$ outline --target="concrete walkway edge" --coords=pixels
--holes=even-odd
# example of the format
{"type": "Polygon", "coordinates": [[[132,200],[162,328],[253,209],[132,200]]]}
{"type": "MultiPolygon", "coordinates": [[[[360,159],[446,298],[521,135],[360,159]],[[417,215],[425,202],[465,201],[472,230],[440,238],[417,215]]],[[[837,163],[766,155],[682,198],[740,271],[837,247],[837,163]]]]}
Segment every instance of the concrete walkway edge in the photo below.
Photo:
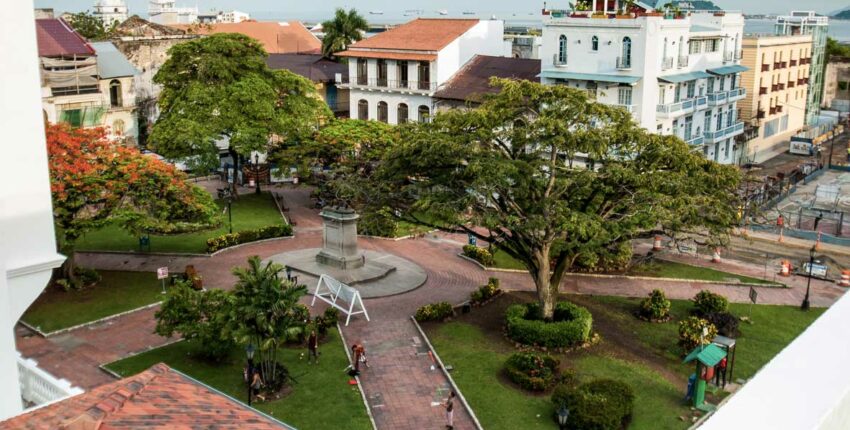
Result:
{"type": "MultiPolygon", "coordinates": [[[[378,430],[378,428],[373,415],[367,399],[362,385],[360,381],[359,376],[355,375],[354,378],[357,383],[358,389],[360,393],[365,409],[366,407],[367,414],[372,425],[373,430],[378,430]]],[[[342,346],[346,354],[349,364],[353,365],[351,354],[349,350],[348,345],[339,322],[338,321],[336,325],[342,344],[342,346]]]]}

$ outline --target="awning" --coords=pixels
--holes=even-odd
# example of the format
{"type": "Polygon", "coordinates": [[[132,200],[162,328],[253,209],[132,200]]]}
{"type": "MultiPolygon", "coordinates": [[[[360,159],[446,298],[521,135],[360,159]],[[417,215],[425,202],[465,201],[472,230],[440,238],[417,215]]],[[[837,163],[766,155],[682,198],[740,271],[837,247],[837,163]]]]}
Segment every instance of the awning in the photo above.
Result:
{"type": "Polygon", "coordinates": [[[606,82],[630,84],[634,84],[640,81],[641,78],[636,76],[598,74],[569,72],[556,70],[544,70],[539,76],[544,78],[569,80],[590,81],[606,82]]]}
{"type": "Polygon", "coordinates": [[[716,75],[726,75],[736,73],[740,73],[749,70],[749,68],[741,65],[733,65],[727,66],[712,69],[708,69],[707,72],[716,75]]]}
{"type": "Polygon", "coordinates": [[[726,352],[718,346],[714,344],[710,344],[703,347],[698,346],[686,357],[683,363],[688,363],[697,360],[706,366],[714,366],[726,357],[726,352]]]}
{"type": "Polygon", "coordinates": [[[711,75],[705,72],[701,71],[692,72],[658,77],[659,81],[670,83],[679,83],[698,79],[702,79],[711,77],[711,75]]]}

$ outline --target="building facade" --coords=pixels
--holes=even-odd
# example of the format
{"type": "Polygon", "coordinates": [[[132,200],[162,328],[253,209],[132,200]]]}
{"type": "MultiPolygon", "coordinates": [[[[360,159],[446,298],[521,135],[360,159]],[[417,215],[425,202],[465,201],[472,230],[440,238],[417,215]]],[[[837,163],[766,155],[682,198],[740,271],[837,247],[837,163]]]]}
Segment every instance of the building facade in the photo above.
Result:
{"type": "Polygon", "coordinates": [[[164,25],[181,24],[192,24],[198,21],[198,7],[176,7],[176,0],[150,0],[148,14],[149,12],[150,21],[155,23],[164,25]]]}
{"type": "Polygon", "coordinates": [[[97,64],[100,92],[104,97],[103,103],[106,107],[103,123],[107,128],[111,139],[122,141],[126,144],[136,146],[138,141],[137,101],[136,103],[138,71],[116,47],[112,42],[95,42],[91,44],[97,55],[97,64]]]}
{"type": "Polygon", "coordinates": [[[743,57],[742,64],[749,69],[742,74],[742,86],[747,92],[747,97],[739,102],[739,117],[752,129],[751,138],[742,148],[739,161],[743,163],[760,163],[780,153],[787,151],[791,137],[804,128],[808,96],[812,49],[812,35],[745,35],[743,42],[743,57]]]}
{"type": "Polygon", "coordinates": [[[806,107],[806,124],[814,126],[818,124],[824,87],[824,80],[826,45],[829,21],[827,16],[818,16],[814,11],[792,11],[790,15],[777,17],[775,28],[775,33],[785,35],[812,35],[812,46],[810,60],[810,76],[808,80],[808,95],[806,107]]]}
{"type": "Polygon", "coordinates": [[[93,14],[98,17],[103,21],[104,26],[108,28],[123,22],[128,18],[128,9],[124,0],[97,0],[94,5],[94,10],[93,14]]]}
{"type": "Polygon", "coordinates": [[[832,56],[827,64],[824,79],[824,92],[822,105],[831,109],[846,112],[850,111],[850,57],[840,57],[832,56]]]}
{"type": "Polygon", "coordinates": [[[376,120],[394,124],[404,123],[408,121],[427,121],[434,111],[434,93],[476,55],[502,56],[505,50],[503,21],[494,20],[459,19],[417,19],[354,44],[338,55],[349,59],[348,81],[341,79],[338,86],[350,90],[350,117],[366,120],[376,120]]]}
{"type": "Polygon", "coordinates": [[[733,163],[737,136],[743,132],[743,124],[738,119],[736,103],[745,97],[746,92],[740,85],[740,75],[746,68],[740,65],[744,19],[740,12],[723,12],[708,2],[703,2],[712,9],[662,13],[642,2],[637,3],[610,0],[591,2],[586,11],[568,10],[544,10],[541,82],[549,84],[566,85],[588,91],[601,103],[620,106],[632,113],[635,121],[645,129],[666,135],[676,135],[710,159],[723,163],[733,163]]]}

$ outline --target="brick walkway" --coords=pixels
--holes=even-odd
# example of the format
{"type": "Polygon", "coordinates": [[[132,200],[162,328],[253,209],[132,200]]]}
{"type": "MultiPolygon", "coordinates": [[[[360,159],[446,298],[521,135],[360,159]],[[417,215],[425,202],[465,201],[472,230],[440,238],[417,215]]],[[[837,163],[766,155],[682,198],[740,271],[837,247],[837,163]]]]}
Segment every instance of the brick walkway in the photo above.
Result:
{"type": "MultiPolygon", "coordinates": [[[[533,290],[531,279],[526,273],[488,272],[455,255],[466,240],[464,236],[439,233],[424,238],[398,241],[360,238],[361,248],[398,254],[420,264],[428,273],[428,280],[422,287],[402,295],[365,300],[372,322],[357,317],[343,330],[348,342],[365,344],[372,367],[363,371],[362,383],[379,428],[443,429],[444,415],[442,406],[431,406],[445,397],[448,382],[440,372],[430,370],[430,360],[409,317],[420,305],[441,301],[459,303],[467,299],[470,292],[492,275],[500,278],[504,289],[533,290]]],[[[25,356],[34,358],[56,375],[87,388],[109,381],[109,377],[97,370],[96,366],[168,341],[153,334],[153,309],[122,317],[97,327],[84,328],[53,338],[26,337],[19,330],[18,347],[25,356]]],[[[151,271],[163,264],[181,272],[186,264],[194,264],[204,278],[205,285],[210,288],[231,288],[235,279],[230,272],[233,266],[244,265],[247,256],[258,255],[264,258],[284,251],[321,246],[321,221],[312,207],[306,189],[284,189],[289,214],[296,224],[296,237],[241,247],[210,258],[196,258],[84,253],[78,254],[79,264],[100,269],[142,270],[151,271]]],[[[657,280],[613,279],[567,276],[562,285],[563,291],[586,294],[644,297],[652,288],[662,288],[670,298],[688,299],[703,288],[726,295],[732,301],[747,302],[748,287],[702,284],[657,280]]],[[[799,305],[805,290],[805,278],[789,278],[790,289],[759,288],[759,303],[799,305]]],[[[829,306],[844,292],[830,283],[815,281],[812,285],[812,306],[829,306]]],[[[705,261],[690,260],[691,264],[707,265],[732,272],[758,277],[764,268],[730,261],[718,265],[705,261]]],[[[473,428],[471,420],[462,407],[456,409],[456,429],[473,428]]]]}

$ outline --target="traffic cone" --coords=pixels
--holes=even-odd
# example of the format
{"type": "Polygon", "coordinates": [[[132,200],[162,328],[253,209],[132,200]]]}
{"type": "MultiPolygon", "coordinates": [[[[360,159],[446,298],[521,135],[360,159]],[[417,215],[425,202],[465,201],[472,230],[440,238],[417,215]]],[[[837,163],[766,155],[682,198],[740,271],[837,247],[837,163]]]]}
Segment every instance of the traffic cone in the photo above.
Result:
{"type": "Polygon", "coordinates": [[[652,251],[661,251],[662,249],[662,238],[660,235],[656,235],[654,239],[652,251]]]}
{"type": "Polygon", "coordinates": [[[850,270],[843,270],[842,273],[841,278],[838,283],[839,286],[846,287],[850,287],[850,270]]]}
{"type": "Polygon", "coordinates": [[[781,266],[779,275],[782,276],[786,277],[790,276],[790,264],[791,263],[786,260],[781,261],[781,266]]]}

